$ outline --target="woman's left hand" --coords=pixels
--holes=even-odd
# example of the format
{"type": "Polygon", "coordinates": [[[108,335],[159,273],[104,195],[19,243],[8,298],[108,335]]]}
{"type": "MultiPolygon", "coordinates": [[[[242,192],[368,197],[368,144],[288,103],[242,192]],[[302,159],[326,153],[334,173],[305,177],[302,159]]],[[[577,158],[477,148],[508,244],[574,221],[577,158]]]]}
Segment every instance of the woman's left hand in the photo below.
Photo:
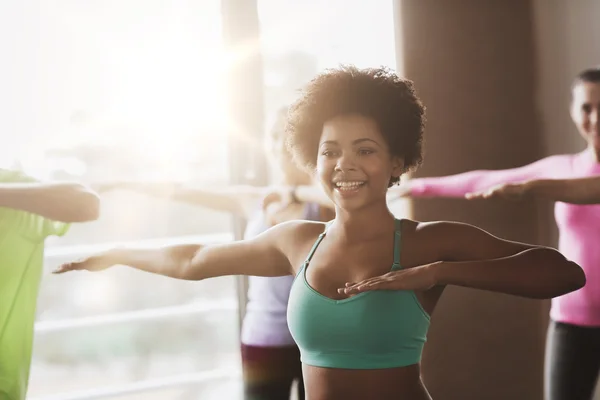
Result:
{"type": "Polygon", "coordinates": [[[429,290],[437,284],[436,277],[434,272],[435,268],[440,262],[393,271],[381,276],[371,278],[355,283],[346,283],[345,288],[338,289],[338,293],[351,296],[363,292],[375,290],[429,290]]]}
{"type": "Polygon", "coordinates": [[[276,203],[280,203],[280,208],[284,208],[293,202],[292,193],[293,189],[291,187],[283,186],[278,186],[276,187],[270,187],[269,190],[263,198],[262,202],[263,210],[266,210],[271,204],[276,203]]]}
{"type": "Polygon", "coordinates": [[[529,185],[526,181],[521,183],[511,183],[501,184],[480,192],[466,193],[465,198],[470,200],[475,199],[504,198],[511,200],[519,200],[523,198],[527,194],[527,190],[529,185]]]}

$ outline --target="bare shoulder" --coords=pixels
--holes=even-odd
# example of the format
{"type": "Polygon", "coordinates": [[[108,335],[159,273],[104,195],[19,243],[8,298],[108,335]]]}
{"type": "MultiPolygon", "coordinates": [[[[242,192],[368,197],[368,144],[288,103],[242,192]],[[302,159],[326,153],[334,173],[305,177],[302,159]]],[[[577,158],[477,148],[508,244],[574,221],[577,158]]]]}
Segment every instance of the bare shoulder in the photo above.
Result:
{"type": "Polygon", "coordinates": [[[307,242],[314,242],[322,232],[323,233],[327,225],[326,223],[317,221],[297,220],[293,220],[291,221],[283,222],[272,228],[278,237],[278,243],[284,248],[292,248],[300,246],[307,242]]]}
{"type": "Polygon", "coordinates": [[[434,221],[432,222],[418,222],[415,231],[430,240],[440,241],[444,243],[463,244],[469,244],[474,245],[482,240],[486,241],[491,240],[503,240],[487,231],[477,226],[466,223],[454,221],[434,221]]]}
{"type": "Polygon", "coordinates": [[[437,261],[461,261],[498,258],[508,256],[537,246],[504,239],[476,226],[466,223],[451,221],[417,222],[412,220],[414,227],[414,240],[418,247],[432,256],[437,261]]]}
{"type": "Polygon", "coordinates": [[[474,228],[473,226],[466,224],[457,222],[445,221],[436,221],[424,222],[408,219],[402,219],[402,232],[404,237],[420,240],[432,240],[439,239],[443,237],[448,238],[448,234],[455,234],[460,232],[460,230],[474,228]]]}
{"type": "Polygon", "coordinates": [[[272,228],[268,231],[276,242],[282,253],[286,255],[294,269],[301,264],[308,254],[311,248],[318,238],[320,234],[324,232],[327,224],[323,222],[302,220],[294,220],[281,223],[272,228]]]}
{"type": "Polygon", "coordinates": [[[434,222],[424,222],[408,219],[401,219],[402,229],[401,233],[402,241],[402,256],[401,263],[406,268],[417,266],[433,262],[439,259],[440,255],[440,250],[439,241],[443,239],[447,234],[448,229],[445,222],[436,221],[434,222]]]}
{"type": "Polygon", "coordinates": [[[411,251],[405,251],[407,258],[406,262],[411,265],[420,265],[441,260],[449,260],[453,254],[466,246],[470,247],[478,241],[482,235],[487,236],[488,233],[474,226],[465,223],[450,221],[436,221],[424,222],[405,219],[402,223],[403,247],[411,251]]]}
{"type": "Polygon", "coordinates": [[[453,239],[447,235],[462,235],[471,233],[474,231],[485,232],[482,230],[472,225],[465,223],[453,221],[433,221],[427,222],[411,221],[415,226],[415,232],[432,239],[440,238],[453,239]]]}

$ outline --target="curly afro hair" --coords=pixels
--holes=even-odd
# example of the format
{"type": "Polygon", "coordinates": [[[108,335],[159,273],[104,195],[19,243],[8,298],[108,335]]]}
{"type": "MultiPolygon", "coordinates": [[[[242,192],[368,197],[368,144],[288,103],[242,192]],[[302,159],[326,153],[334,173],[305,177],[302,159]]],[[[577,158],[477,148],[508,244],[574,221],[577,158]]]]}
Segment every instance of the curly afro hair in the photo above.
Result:
{"type": "MultiPolygon", "coordinates": [[[[328,70],[311,80],[301,92],[301,96],[290,108],[286,127],[287,143],[297,163],[308,170],[315,170],[318,151],[318,146],[324,124],[329,120],[339,116],[355,114],[370,118],[375,121],[381,133],[387,142],[391,155],[404,159],[405,172],[415,168],[422,162],[422,148],[425,117],[425,109],[415,92],[412,82],[401,78],[388,68],[379,68],[359,69],[354,66],[342,66],[338,68],[328,70]]],[[[390,185],[399,182],[399,177],[392,177],[390,185]]]]}

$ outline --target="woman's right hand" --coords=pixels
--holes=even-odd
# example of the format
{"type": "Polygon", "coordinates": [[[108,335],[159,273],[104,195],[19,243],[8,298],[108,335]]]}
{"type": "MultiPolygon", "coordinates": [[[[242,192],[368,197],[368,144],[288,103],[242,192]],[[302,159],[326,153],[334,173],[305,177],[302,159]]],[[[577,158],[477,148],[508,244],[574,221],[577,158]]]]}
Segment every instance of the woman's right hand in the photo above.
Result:
{"type": "Polygon", "coordinates": [[[275,203],[279,203],[282,209],[284,208],[293,202],[293,198],[292,193],[294,189],[288,186],[271,186],[268,190],[262,201],[262,206],[263,210],[267,210],[271,205],[275,203]]]}
{"type": "Polygon", "coordinates": [[[90,256],[81,260],[72,262],[64,263],[52,271],[53,274],[59,274],[72,271],[86,270],[95,272],[104,270],[118,264],[115,258],[110,251],[90,256]]]}

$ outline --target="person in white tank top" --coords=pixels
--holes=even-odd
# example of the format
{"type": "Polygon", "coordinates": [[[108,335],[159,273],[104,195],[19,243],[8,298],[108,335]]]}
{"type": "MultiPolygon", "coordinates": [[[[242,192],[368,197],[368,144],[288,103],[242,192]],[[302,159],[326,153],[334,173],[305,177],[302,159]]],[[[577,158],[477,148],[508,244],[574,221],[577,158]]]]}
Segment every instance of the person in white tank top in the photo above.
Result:
{"type": "MultiPolygon", "coordinates": [[[[284,129],[287,113],[287,107],[278,112],[273,126],[266,138],[265,147],[271,167],[271,185],[266,187],[235,185],[218,188],[192,188],[173,182],[148,183],[132,182],[114,182],[97,185],[96,190],[100,193],[118,189],[123,189],[158,197],[165,198],[228,213],[245,219],[247,223],[244,239],[252,238],[273,226],[286,221],[301,219],[328,221],[334,218],[333,205],[321,188],[313,184],[311,177],[295,165],[285,145],[284,129]]],[[[304,399],[304,389],[299,351],[288,329],[286,317],[288,297],[294,276],[280,277],[249,277],[248,301],[241,331],[241,347],[245,400],[288,400],[293,382],[297,380],[298,400],[304,399]]]]}

